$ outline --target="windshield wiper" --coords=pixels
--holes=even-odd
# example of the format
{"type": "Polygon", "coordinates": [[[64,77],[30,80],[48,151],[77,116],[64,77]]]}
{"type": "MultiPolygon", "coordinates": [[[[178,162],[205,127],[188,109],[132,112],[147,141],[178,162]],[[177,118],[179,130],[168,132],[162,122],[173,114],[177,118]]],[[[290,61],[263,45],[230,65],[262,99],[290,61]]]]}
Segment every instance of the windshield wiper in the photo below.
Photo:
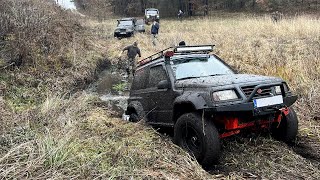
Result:
{"type": "Polygon", "coordinates": [[[176,79],[179,80],[184,80],[189,79],[198,78],[200,77],[194,77],[190,76],[192,77],[187,77],[176,79]]]}
{"type": "Polygon", "coordinates": [[[207,76],[216,76],[225,75],[223,74],[214,74],[210,75],[207,76]]]}

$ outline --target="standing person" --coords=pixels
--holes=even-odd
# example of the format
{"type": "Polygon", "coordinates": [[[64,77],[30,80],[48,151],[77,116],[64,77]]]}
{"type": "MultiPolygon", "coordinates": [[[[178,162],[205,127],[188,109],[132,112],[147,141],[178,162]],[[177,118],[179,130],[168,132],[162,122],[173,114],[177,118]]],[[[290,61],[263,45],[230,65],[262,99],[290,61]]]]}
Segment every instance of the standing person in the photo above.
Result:
{"type": "Polygon", "coordinates": [[[154,21],[151,27],[152,41],[152,42],[154,46],[156,45],[156,41],[160,26],[159,23],[159,19],[158,19],[154,20],[154,21]]]}
{"type": "Polygon", "coordinates": [[[125,51],[127,51],[127,57],[128,59],[126,63],[126,69],[128,77],[129,77],[130,73],[131,71],[132,75],[134,75],[134,71],[136,67],[136,61],[135,59],[138,54],[140,58],[141,57],[141,53],[139,48],[138,47],[138,43],[136,42],[134,42],[133,45],[128,46],[124,48],[121,54],[125,51]]]}
{"type": "Polygon", "coordinates": [[[178,20],[179,18],[181,22],[183,14],[183,11],[180,9],[178,13],[178,20]]]}

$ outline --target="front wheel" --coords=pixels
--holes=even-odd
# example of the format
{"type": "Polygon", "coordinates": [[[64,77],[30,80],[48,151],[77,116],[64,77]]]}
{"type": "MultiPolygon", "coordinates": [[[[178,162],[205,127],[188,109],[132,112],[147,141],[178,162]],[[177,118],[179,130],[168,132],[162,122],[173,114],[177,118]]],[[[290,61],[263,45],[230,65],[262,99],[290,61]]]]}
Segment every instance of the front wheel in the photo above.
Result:
{"type": "Polygon", "coordinates": [[[188,113],[181,116],[177,121],[174,127],[174,139],[175,143],[187,151],[196,158],[199,163],[205,167],[209,167],[218,161],[220,154],[220,141],[219,134],[214,124],[210,121],[205,118],[203,119],[199,114],[195,113],[188,113]]]}
{"type": "Polygon", "coordinates": [[[272,134],[275,139],[281,140],[288,143],[294,141],[297,135],[298,131],[298,119],[296,114],[293,108],[291,107],[289,107],[289,114],[283,116],[281,120],[280,124],[275,124],[272,129],[272,134]]]}

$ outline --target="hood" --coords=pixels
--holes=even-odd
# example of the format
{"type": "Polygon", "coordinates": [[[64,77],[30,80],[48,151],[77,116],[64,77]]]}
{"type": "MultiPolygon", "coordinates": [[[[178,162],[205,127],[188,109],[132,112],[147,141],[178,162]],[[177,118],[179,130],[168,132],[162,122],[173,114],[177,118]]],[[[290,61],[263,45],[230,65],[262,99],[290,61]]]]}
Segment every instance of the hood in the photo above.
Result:
{"type": "Polygon", "coordinates": [[[242,74],[232,74],[228,75],[223,75],[195,78],[183,80],[177,80],[176,82],[176,86],[177,88],[182,87],[192,88],[211,87],[222,86],[240,84],[258,84],[262,82],[267,83],[276,82],[280,82],[284,81],[282,79],[277,77],[263,76],[258,75],[242,74]]]}

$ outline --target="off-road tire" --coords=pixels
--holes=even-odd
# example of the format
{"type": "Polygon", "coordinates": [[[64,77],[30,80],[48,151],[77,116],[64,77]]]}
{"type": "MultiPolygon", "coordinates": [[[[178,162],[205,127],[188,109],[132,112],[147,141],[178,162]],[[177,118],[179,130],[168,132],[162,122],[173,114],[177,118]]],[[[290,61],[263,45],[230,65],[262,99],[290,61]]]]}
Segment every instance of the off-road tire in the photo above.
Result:
{"type": "Polygon", "coordinates": [[[130,110],[128,109],[126,114],[129,115],[130,115],[129,121],[132,122],[138,122],[143,119],[145,118],[145,113],[144,115],[143,107],[137,103],[132,103],[131,106],[132,104],[132,108],[130,108],[130,110]]]}
{"type": "Polygon", "coordinates": [[[197,113],[186,113],[179,117],[174,127],[174,142],[181,147],[189,152],[189,154],[193,155],[197,160],[203,167],[208,168],[217,163],[220,155],[220,141],[219,134],[214,124],[210,121],[205,118],[204,119],[197,113]]]}
{"type": "Polygon", "coordinates": [[[289,107],[289,114],[286,116],[283,115],[283,117],[279,125],[277,124],[274,125],[272,130],[272,134],[275,139],[283,141],[289,143],[295,140],[296,137],[298,132],[298,119],[296,114],[293,108],[291,107],[289,107]],[[278,129],[277,127],[278,125],[278,129]]]}

